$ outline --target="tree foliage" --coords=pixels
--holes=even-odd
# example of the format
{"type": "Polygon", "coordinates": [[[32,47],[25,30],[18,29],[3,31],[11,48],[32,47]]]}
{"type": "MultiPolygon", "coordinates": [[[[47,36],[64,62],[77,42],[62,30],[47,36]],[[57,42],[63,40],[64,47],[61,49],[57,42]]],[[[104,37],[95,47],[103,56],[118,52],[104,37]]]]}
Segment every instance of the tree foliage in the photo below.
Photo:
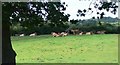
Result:
{"type": "Polygon", "coordinates": [[[68,21],[69,17],[69,15],[64,13],[65,12],[61,12],[66,10],[66,5],[65,3],[55,2],[4,2],[6,3],[2,3],[2,7],[3,13],[2,11],[3,20],[8,21],[12,24],[20,22],[18,23],[21,23],[22,26],[30,28],[31,26],[31,28],[34,27],[39,27],[47,24],[51,26],[58,26],[66,24],[64,23],[68,21]],[[7,19],[9,20],[6,20],[7,19]]]}
{"type": "Polygon", "coordinates": [[[110,2],[102,0],[95,0],[95,2],[93,2],[94,8],[91,8],[92,1],[90,4],[88,9],[86,9],[80,10],[80,9],[76,12],[78,12],[77,15],[78,16],[84,16],[84,17],[89,13],[93,13],[94,12],[93,9],[96,9],[97,14],[96,12],[96,14],[100,16],[94,17],[94,16],[91,18],[96,19],[94,18],[100,19],[104,17],[105,13],[103,12],[99,12],[103,10],[104,10],[108,12],[110,12],[114,14],[116,14],[117,10],[118,7],[117,2],[110,2]]]}

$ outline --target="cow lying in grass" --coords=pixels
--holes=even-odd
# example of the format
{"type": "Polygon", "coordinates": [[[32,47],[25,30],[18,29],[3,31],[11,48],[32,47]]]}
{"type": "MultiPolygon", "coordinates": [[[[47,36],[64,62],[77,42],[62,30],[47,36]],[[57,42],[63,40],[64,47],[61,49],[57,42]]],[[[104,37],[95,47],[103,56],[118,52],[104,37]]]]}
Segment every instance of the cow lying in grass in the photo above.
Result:
{"type": "Polygon", "coordinates": [[[86,35],[92,35],[94,33],[92,32],[86,32],[86,35]]]}
{"type": "Polygon", "coordinates": [[[33,33],[28,36],[36,36],[36,33],[33,33]]]}
{"type": "Polygon", "coordinates": [[[18,35],[21,36],[21,37],[26,35],[23,34],[18,35]]]}
{"type": "Polygon", "coordinates": [[[51,33],[53,37],[55,37],[66,36],[69,34],[65,32],[59,33],[51,32],[53,33],[51,33]]]}
{"type": "Polygon", "coordinates": [[[95,33],[100,34],[105,34],[106,31],[98,31],[95,33]]]}
{"type": "Polygon", "coordinates": [[[83,32],[80,32],[79,35],[83,35],[83,32]]]}
{"type": "Polygon", "coordinates": [[[94,34],[92,31],[90,32],[80,32],[79,35],[84,35],[82,34],[90,35],[94,34]]]}
{"type": "Polygon", "coordinates": [[[67,36],[69,34],[65,32],[63,32],[59,35],[63,36],[67,36]]]}
{"type": "Polygon", "coordinates": [[[59,37],[60,35],[54,32],[51,33],[53,37],[59,37]]]}

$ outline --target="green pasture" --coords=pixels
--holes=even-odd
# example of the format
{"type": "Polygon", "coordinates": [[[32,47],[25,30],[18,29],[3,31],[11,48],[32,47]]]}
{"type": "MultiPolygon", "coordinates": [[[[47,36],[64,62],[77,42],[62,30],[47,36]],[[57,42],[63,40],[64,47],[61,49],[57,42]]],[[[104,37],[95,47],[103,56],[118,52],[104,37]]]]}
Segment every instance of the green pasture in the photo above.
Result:
{"type": "Polygon", "coordinates": [[[27,36],[21,37],[17,36],[13,36],[11,37],[13,48],[16,52],[17,53],[16,60],[17,63],[118,63],[118,35],[116,34],[99,34],[97,35],[81,35],[83,36],[77,35],[71,35],[64,37],[53,37],[50,35],[41,35],[33,37],[27,36]]]}

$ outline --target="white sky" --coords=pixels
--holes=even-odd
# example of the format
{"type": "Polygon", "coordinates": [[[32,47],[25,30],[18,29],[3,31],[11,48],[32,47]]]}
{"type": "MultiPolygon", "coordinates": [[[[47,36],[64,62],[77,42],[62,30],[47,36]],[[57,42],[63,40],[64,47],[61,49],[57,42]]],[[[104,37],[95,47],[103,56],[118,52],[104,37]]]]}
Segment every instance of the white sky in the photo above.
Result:
{"type": "MultiPolygon", "coordinates": [[[[71,15],[70,17],[70,21],[72,19],[88,19],[94,17],[92,16],[97,16],[96,11],[95,9],[94,12],[94,13],[90,15],[86,15],[86,17],[79,17],[81,16],[77,17],[76,15],[79,8],[81,10],[89,8],[89,5],[92,0],[80,0],[82,1],[76,0],[61,0],[61,2],[65,2],[68,6],[65,12],[67,15],[67,13],[71,15]]],[[[118,17],[118,10],[116,15],[115,15],[109,12],[110,13],[106,12],[105,11],[105,16],[108,17],[109,16],[115,18],[113,17],[118,17]]],[[[95,8],[92,6],[91,4],[91,8],[95,8]]]]}

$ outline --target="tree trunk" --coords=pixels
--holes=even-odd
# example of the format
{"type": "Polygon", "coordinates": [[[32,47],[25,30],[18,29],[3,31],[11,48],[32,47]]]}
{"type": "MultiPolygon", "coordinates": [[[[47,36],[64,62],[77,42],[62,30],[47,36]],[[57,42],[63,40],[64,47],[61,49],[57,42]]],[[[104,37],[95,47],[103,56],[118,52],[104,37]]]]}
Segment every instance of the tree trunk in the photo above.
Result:
{"type": "Polygon", "coordinates": [[[11,41],[10,36],[10,27],[9,20],[7,21],[2,20],[2,65],[16,65],[15,57],[16,55],[15,51],[12,49],[11,41]]]}

